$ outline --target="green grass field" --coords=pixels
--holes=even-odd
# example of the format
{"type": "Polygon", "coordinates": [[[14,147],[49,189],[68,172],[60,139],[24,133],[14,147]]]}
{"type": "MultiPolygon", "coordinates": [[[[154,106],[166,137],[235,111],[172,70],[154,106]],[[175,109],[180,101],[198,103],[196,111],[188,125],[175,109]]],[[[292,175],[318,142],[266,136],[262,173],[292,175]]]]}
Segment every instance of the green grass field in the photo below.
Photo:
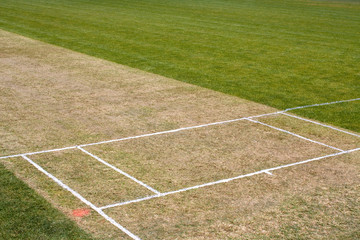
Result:
{"type": "Polygon", "coordinates": [[[81,230],[71,221],[65,216],[57,210],[54,209],[50,204],[37,194],[25,184],[14,176],[13,174],[0,165],[0,229],[0,239],[72,239],[74,240],[79,239],[88,240],[93,239],[90,235],[81,230]]]}
{"type": "MultiPolygon", "coordinates": [[[[251,1],[231,0],[141,0],[128,1],[118,0],[90,1],[82,0],[63,0],[55,1],[33,0],[21,0],[15,1],[3,0],[0,4],[0,28],[84,53],[140,69],[244,98],[281,109],[297,106],[359,97],[360,89],[360,6],[359,1],[280,1],[258,0],[251,1]]],[[[360,114],[358,104],[346,109],[336,109],[335,114],[331,108],[316,109],[322,113],[309,113],[303,110],[300,114],[360,132],[360,114]]]]}
{"type": "MultiPolygon", "coordinates": [[[[34,0],[0,0],[0,29],[8,31],[100,58],[249,100],[280,109],[284,109],[303,105],[360,98],[360,1],[268,0],[34,0]]],[[[246,199],[241,190],[258,201],[245,210],[240,208],[248,203],[244,200],[243,205],[231,205],[235,200],[218,197],[224,194],[220,188],[208,197],[194,195],[198,205],[179,196],[168,202],[151,202],[110,212],[116,217],[128,216],[123,222],[150,238],[175,236],[180,231],[186,237],[188,227],[194,234],[198,226],[211,236],[221,238],[237,231],[236,226],[247,223],[246,239],[307,239],[311,237],[322,240],[329,234],[332,239],[359,239],[359,191],[357,154],[332,163],[306,168],[306,174],[293,173],[295,180],[303,177],[314,185],[306,186],[306,181],[298,180],[291,189],[286,181],[263,179],[234,186],[236,199],[246,199]],[[207,207],[216,209],[208,199],[218,201],[221,206],[231,206],[219,213],[223,222],[218,223],[206,218],[207,207]],[[182,204],[198,214],[206,223],[197,225],[189,222],[177,207],[182,204]],[[180,222],[163,229],[159,218],[147,219],[147,214],[170,218],[177,210],[180,217],[180,222]],[[133,222],[132,216],[144,220],[138,224],[133,222]],[[266,198],[273,199],[269,203],[261,198],[262,192],[266,198]],[[232,222],[236,214],[245,217],[232,222]],[[263,208],[258,215],[256,203],[263,208]],[[268,182],[274,182],[274,186],[266,188],[268,182]],[[160,235],[152,236],[151,229],[160,235]],[[141,211],[146,208],[154,212],[141,211]],[[197,209],[199,204],[203,211],[197,209]]],[[[94,239],[80,228],[7,170],[0,166],[0,238],[9,239],[94,239]]],[[[98,135],[79,131],[73,137],[72,114],[66,115],[64,122],[56,122],[61,114],[48,114],[52,117],[29,118],[31,131],[40,132],[57,124],[58,133],[52,141],[39,134],[37,139],[46,139],[35,143],[20,135],[21,131],[26,130],[26,121],[13,125],[19,128],[19,135],[14,135],[14,142],[20,138],[18,146],[25,148],[49,146],[64,146],[72,141],[94,141],[87,139],[106,136],[110,131],[105,124],[100,126],[98,135]],[[62,129],[73,138],[67,142],[60,142],[62,129]],[[35,130],[31,128],[44,118],[46,123],[35,130]]],[[[360,132],[360,102],[355,102],[298,110],[293,113],[355,131],[360,132]]],[[[327,135],[315,128],[299,127],[291,130],[340,145],[349,143],[353,149],[359,145],[357,140],[341,138],[335,133],[327,135]]],[[[86,102],[94,93],[85,92],[81,97],[84,109],[91,109],[99,99],[111,102],[111,98],[94,96],[94,102],[86,102]]],[[[146,124],[151,118],[151,109],[132,109],[128,111],[146,124]]],[[[105,111],[102,120],[88,119],[79,114],[81,120],[90,126],[107,118],[105,111]]],[[[9,141],[4,140],[0,145],[0,150],[6,153],[14,150],[8,147],[9,141]]],[[[110,147],[106,150],[97,150],[105,156],[110,152],[115,156],[122,155],[110,147]]],[[[77,159],[72,154],[64,164],[69,164],[69,173],[77,159]]],[[[18,116],[12,105],[2,112],[10,112],[9,117],[18,116]]],[[[39,157],[43,165],[61,162],[39,157]]],[[[128,148],[133,147],[134,154],[145,150],[130,143],[128,148]]],[[[129,171],[141,165],[142,158],[134,158],[136,163],[129,171]]],[[[12,126],[10,120],[3,124],[6,133],[12,126]]],[[[285,125],[285,120],[272,121],[281,127],[285,125]]],[[[38,89],[46,90],[48,86],[45,81],[38,89]]],[[[149,182],[155,174],[149,168],[149,182]]],[[[166,126],[177,126],[175,122],[168,121],[166,126]]],[[[67,97],[74,96],[65,91],[63,101],[67,97]]],[[[106,183],[98,188],[107,191],[106,183]]],[[[96,83],[87,89],[98,89],[96,83]]],[[[49,89],[49,95],[54,94],[56,89],[49,89]]],[[[192,179],[187,175],[185,164],[185,180],[192,179]]],[[[166,152],[159,151],[156,156],[163,154],[167,157],[166,152]]],[[[301,152],[306,152],[310,149],[305,146],[301,152]]],[[[116,111],[116,105],[112,105],[111,111],[116,111]]],[[[167,163],[157,169],[166,169],[167,163]]],[[[176,176],[170,174],[168,182],[176,176]]],[[[215,168],[212,173],[221,173],[215,168]]],[[[30,181],[36,181],[28,174],[30,181]]],[[[287,174],[279,175],[286,179],[287,174]]],[[[171,142],[176,143],[176,137],[171,142]]]]}

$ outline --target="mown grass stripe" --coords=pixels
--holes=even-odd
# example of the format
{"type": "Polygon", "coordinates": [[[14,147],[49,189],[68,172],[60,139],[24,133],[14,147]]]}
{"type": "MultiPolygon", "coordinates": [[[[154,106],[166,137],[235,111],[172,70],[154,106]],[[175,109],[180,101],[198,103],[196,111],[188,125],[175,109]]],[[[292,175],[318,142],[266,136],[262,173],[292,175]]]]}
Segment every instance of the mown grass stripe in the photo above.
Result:
{"type": "MultiPolygon", "coordinates": [[[[337,8],[326,6],[314,6],[306,2],[260,0],[256,1],[172,1],[115,1],[111,0],[99,1],[41,1],[37,0],[21,1],[17,4],[6,0],[0,4],[0,27],[12,31],[98,57],[180,80],[269,105],[278,108],[283,109],[293,106],[357,97],[360,88],[358,72],[360,56],[359,50],[359,6],[355,3],[341,2],[337,8]]],[[[314,118],[358,131],[360,128],[355,115],[353,124],[343,124],[339,121],[330,120],[317,113],[314,118]]],[[[341,120],[346,120],[349,116],[344,115],[341,120]]],[[[307,112],[300,112],[305,116],[309,116],[307,112]]],[[[325,109],[329,115],[332,111],[325,109]]]]}

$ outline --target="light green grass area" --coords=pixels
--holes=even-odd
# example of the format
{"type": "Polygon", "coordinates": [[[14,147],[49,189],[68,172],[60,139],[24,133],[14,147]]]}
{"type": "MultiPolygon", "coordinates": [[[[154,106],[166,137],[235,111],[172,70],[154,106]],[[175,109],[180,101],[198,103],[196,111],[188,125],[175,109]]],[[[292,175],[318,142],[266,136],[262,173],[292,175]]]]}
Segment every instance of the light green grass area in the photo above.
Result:
{"type": "MultiPolygon", "coordinates": [[[[151,72],[262,103],[282,109],[297,106],[360,97],[360,1],[304,1],[234,0],[98,0],[2,0],[0,4],[0,28],[91,55],[151,72]]],[[[298,113],[353,130],[360,131],[360,112],[344,105],[338,105],[335,110],[328,108],[317,108],[316,114],[307,109],[298,113]]]]}

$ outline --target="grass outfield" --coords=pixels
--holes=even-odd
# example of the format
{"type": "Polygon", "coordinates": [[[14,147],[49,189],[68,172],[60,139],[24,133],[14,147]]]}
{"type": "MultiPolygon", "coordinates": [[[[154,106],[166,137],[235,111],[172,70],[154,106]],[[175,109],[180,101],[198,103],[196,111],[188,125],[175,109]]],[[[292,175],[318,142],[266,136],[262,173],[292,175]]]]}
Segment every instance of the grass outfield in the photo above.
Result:
{"type": "MultiPolygon", "coordinates": [[[[94,56],[236,96],[281,109],[303,105],[347,99],[358,98],[360,91],[360,1],[280,1],[257,0],[251,1],[229,0],[186,0],[182,1],[170,0],[105,0],[97,1],[75,0],[2,0],[0,4],[0,28],[94,56]]],[[[298,111],[299,114],[360,132],[360,109],[357,103],[298,111]]]]}

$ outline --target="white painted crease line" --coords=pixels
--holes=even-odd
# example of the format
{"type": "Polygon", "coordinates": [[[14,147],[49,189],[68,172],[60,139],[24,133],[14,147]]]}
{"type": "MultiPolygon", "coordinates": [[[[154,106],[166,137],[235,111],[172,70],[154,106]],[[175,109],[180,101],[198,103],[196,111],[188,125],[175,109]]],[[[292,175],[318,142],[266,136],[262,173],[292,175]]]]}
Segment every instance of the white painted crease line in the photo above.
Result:
{"type": "MultiPolygon", "coordinates": [[[[122,141],[139,138],[147,137],[164,134],[177,132],[205,127],[209,126],[218,125],[234,122],[235,122],[247,119],[248,117],[241,117],[243,118],[239,118],[230,120],[216,122],[205,124],[187,127],[164,131],[146,134],[115,139],[104,141],[98,142],[79,145],[61,148],[56,149],[44,150],[42,151],[25,153],[0,157],[0,159],[11,158],[16,157],[20,157],[23,155],[31,155],[45,153],[50,152],[61,151],[70,149],[74,149],[79,147],[83,147],[103,144],[115,142],[122,141]]],[[[260,117],[271,115],[279,114],[283,112],[284,111],[278,111],[274,112],[252,116],[249,117],[260,117]]]]}
{"type": "Polygon", "coordinates": [[[329,102],[317,104],[308,105],[296,107],[285,109],[284,112],[291,111],[293,110],[306,108],[313,107],[328,105],[330,105],[340,103],[350,102],[355,101],[359,101],[360,99],[360,98],[356,98],[354,99],[343,100],[337,101],[329,102]]]}
{"type": "Polygon", "coordinates": [[[161,197],[173,194],[187,191],[213,185],[217,185],[216,184],[228,182],[236,179],[243,178],[259,174],[263,173],[263,171],[259,171],[257,172],[251,173],[244,175],[239,176],[232,178],[219,180],[214,182],[211,182],[182,189],[168,192],[162,193],[159,195],[155,195],[149,196],[142,198],[137,199],[109,205],[101,207],[99,208],[102,209],[106,209],[112,207],[120,206],[122,205],[126,205],[130,203],[140,202],[145,200],[149,200],[149,199],[161,197]]]}
{"type": "Polygon", "coordinates": [[[103,210],[109,208],[125,205],[132,203],[139,202],[152,199],[155,198],[163,196],[161,195],[153,195],[145,197],[132,200],[119,203],[116,203],[108,205],[107,205],[99,208],[103,210]]]}
{"type": "MultiPolygon", "coordinates": [[[[83,147],[102,144],[108,143],[122,141],[132,139],[147,137],[152,136],[165,134],[170,133],[180,132],[181,131],[194,129],[206,127],[215,125],[219,125],[229,123],[235,122],[247,119],[247,117],[241,117],[243,118],[239,118],[230,120],[216,122],[205,124],[187,127],[180,128],[176,129],[158,132],[140,135],[122,138],[110,140],[99,142],[92,143],[80,145],[78,146],[83,147]]],[[[276,112],[263,114],[252,116],[250,117],[261,117],[269,115],[279,114],[283,112],[282,111],[278,111],[276,112]]]]}
{"type": "Polygon", "coordinates": [[[74,149],[77,147],[75,146],[71,146],[69,147],[60,148],[54,149],[46,150],[34,152],[25,153],[21,154],[12,155],[0,157],[0,159],[10,158],[17,157],[21,157],[25,155],[27,156],[32,155],[44,153],[46,153],[60,151],[72,149],[74,149]]]}
{"type": "Polygon", "coordinates": [[[305,163],[329,157],[343,154],[359,150],[360,148],[345,151],[329,146],[328,146],[341,152],[299,162],[281,166],[252,173],[218,181],[182,189],[175,191],[164,193],[160,193],[153,189],[157,194],[143,198],[110,205],[98,208],[75,191],[63,183],[58,179],[49,173],[25,155],[30,155],[60,151],[78,148],[81,150],[88,152],[80,147],[119,141],[162,134],[169,133],[215,125],[239,121],[246,119],[255,122],[251,118],[283,113],[293,110],[305,108],[348,102],[360,100],[360,98],[355,99],[344,100],[318,104],[308,105],[286,109],[281,111],[253,116],[218,122],[189,127],[181,128],[172,130],[129,137],[94,143],[79,145],[81,146],[73,146],[61,148],[33,152],[18,154],[5,156],[1,156],[0,159],[3,159],[15,157],[22,157],[62,187],[70,192],[101,215],[108,221],[121,230],[133,239],[141,239],[133,234],[102,211],[101,209],[128,204],[134,202],[138,202],[154,198],[159,197],[203,187],[230,181],[263,173],[270,173],[270,171],[305,163]]]}
{"type": "Polygon", "coordinates": [[[111,168],[117,172],[129,178],[139,184],[151,191],[155,193],[156,194],[161,194],[160,192],[156,190],[139,180],[125,172],[114,166],[103,160],[97,156],[91,153],[79,146],[77,148],[83,152],[97,160],[107,166],[111,168]]]}
{"type": "Polygon", "coordinates": [[[23,158],[31,164],[41,172],[43,173],[63,188],[71,193],[76,197],[95,211],[116,227],[133,239],[138,240],[140,240],[140,238],[132,233],[113,219],[106,214],[99,208],[97,207],[74,190],[72,189],[57,178],[48,172],[39,165],[34,162],[28,157],[25,155],[21,155],[22,159],[23,158]]]}
{"type": "Polygon", "coordinates": [[[291,132],[274,126],[267,124],[256,120],[250,119],[246,119],[252,122],[260,124],[274,129],[280,131],[294,136],[307,141],[314,143],[330,148],[341,152],[344,151],[344,150],[328,145],[321,142],[316,141],[302,136],[291,132]]]}
{"type": "Polygon", "coordinates": [[[308,105],[298,107],[290,108],[280,111],[269,113],[251,116],[239,118],[231,120],[222,121],[211,123],[194,126],[187,127],[176,129],[165,131],[146,134],[141,135],[122,138],[98,142],[79,145],[55,149],[33,152],[4,156],[0,157],[0,159],[3,159],[15,157],[20,157],[23,155],[30,155],[43,153],[50,152],[60,151],[77,148],[78,146],[83,147],[88,146],[108,143],[127,140],[132,139],[164,134],[176,132],[193,129],[204,127],[229,123],[247,119],[263,117],[264,116],[279,114],[289,111],[297,109],[327,105],[347,102],[356,101],[360,100],[360,97],[355,99],[344,100],[338,101],[318,104],[308,105]]]}
{"type": "Polygon", "coordinates": [[[264,114],[251,116],[249,117],[244,117],[240,119],[243,120],[250,118],[250,119],[253,118],[258,118],[267,116],[280,114],[284,112],[285,111],[276,111],[278,112],[273,112],[264,114]]]}
{"type": "Polygon", "coordinates": [[[263,172],[269,175],[273,175],[274,174],[269,171],[265,171],[263,172]]]}
{"type": "Polygon", "coordinates": [[[358,137],[360,137],[360,135],[358,134],[357,134],[340,129],[337,128],[329,125],[317,122],[309,119],[303,118],[298,116],[283,112],[282,114],[281,112],[281,114],[294,118],[309,122],[314,124],[329,128],[337,131],[341,132],[358,137]]]}
{"type": "Polygon", "coordinates": [[[336,156],[353,152],[358,151],[360,150],[360,148],[355,148],[357,149],[353,149],[335,153],[323,156],[305,160],[289,164],[279,166],[262,170],[251,173],[245,174],[246,175],[241,175],[231,178],[224,179],[213,182],[211,182],[182,189],[174,191],[166,192],[159,195],[154,195],[128,201],[117,203],[112,204],[100,207],[100,209],[105,209],[120,206],[129,204],[139,202],[169,195],[173,194],[187,191],[204,187],[232,181],[238,179],[249,177],[260,174],[265,173],[267,174],[273,171],[280,169],[298,165],[327,158],[336,156]]]}
{"type": "Polygon", "coordinates": [[[282,168],[286,168],[289,167],[306,163],[319,160],[326,158],[327,158],[340,155],[349,153],[353,152],[358,151],[360,150],[360,148],[356,148],[356,149],[347,150],[345,151],[339,152],[332,154],[315,158],[302,161],[294,163],[284,165],[267,169],[267,171],[274,171],[282,168]]]}

